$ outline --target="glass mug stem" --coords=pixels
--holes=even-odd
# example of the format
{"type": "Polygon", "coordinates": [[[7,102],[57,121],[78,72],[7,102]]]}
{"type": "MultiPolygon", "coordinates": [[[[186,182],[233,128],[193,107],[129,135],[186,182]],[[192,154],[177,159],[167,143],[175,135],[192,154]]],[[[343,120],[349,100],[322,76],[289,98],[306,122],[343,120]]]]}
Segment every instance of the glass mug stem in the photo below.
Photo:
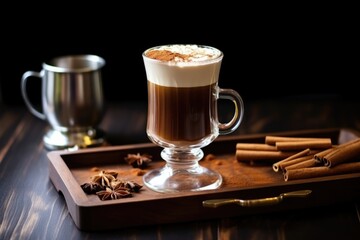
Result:
{"type": "Polygon", "coordinates": [[[168,192],[191,191],[196,191],[209,190],[217,188],[221,185],[223,180],[221,175],[217,172],[201,166],[198,161],[202,159],[204,155],[203,151],[199,148],[187,149],[164,148],[161,153],[161,157],[166,161],[166,165],[162,168],[153,170],[144,175],[143,180],[147,186],[156,191],[165,193],[168,192]]]}

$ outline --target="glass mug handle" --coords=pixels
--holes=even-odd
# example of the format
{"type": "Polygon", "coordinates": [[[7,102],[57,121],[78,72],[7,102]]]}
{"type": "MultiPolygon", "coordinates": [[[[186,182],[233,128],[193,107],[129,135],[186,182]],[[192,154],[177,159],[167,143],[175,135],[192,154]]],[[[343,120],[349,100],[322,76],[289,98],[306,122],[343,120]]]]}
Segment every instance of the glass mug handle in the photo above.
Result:
{"type": "Polygon", "coordinates": [[[22,76],[21,83],[21,92],[26,105],[32,114],[41,119],[45,121],[46,117],[44,113],[42,113],[34,108],[29,99],[27,93],[26,85],[29,77],[36,77],[41,79],[43,74],[39,72],[30,71],[26,71],[22,76]]]}
{"type": "Polygon", "coordinates": [[[240,95],[235,90],[231,89],[224,89],[218,88],[218,99],[224,99],[231,100],[234,104],[235,110],[234,114],[232,118],[229,122],[225,123],[218,123],[219,130],[219,134],[222,135],[228,134],[233,132],[237,129],[241,122],[243,118],[244,112],[244,104],[242,99],[240,95]]]}

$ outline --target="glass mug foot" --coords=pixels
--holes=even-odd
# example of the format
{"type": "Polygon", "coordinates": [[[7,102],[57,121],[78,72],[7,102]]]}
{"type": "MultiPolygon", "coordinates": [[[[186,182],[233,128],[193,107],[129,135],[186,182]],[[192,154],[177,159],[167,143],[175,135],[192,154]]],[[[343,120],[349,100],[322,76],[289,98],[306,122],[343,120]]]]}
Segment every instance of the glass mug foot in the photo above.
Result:
{"type": "Polygon", "coordinates": [[[223,181],[221,174],[215,171],[199,165],[198,161],[202,159],[203,155],[203,151],[200,149],[182,150],[178,150],[165,148],[161,153],[162,158],[168,163],[162,168],[153,170],[145,174],[143,177],[144,184],[151,189],[158,192],[173,192],[194,191],[198,191],[216,189],[220,187],[223,181]]]}

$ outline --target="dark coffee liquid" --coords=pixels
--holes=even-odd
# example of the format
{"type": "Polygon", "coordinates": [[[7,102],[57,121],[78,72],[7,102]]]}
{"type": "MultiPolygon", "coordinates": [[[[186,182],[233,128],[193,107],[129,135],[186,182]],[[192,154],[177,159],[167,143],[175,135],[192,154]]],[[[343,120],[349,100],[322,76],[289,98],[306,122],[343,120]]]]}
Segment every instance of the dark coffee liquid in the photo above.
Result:
{"type": "Polygon", "coordinates": [[[211,85],[198,87],[166,87],[158,85],[148,81],[148,117],[147,130],[151,137],[167,143],[174,143],[179,144],[179,142],[184,144],[189,143],[195,143],[211,135],[214,128],[212,125],[215,121],[216,111],[215,97],[213,91],[215,84],[211,85]]]}

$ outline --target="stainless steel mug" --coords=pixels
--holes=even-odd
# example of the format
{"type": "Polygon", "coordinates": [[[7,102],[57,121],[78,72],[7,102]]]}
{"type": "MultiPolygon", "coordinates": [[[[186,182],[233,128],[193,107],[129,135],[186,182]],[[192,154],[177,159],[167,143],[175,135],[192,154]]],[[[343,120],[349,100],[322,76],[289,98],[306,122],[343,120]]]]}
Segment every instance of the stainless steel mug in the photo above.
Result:
{"type": "Polygon", "coordinates": [[[97,127],[100,123],[104,114],[104,102],[101,70],[105,64],[105,60],[99,56],[93,55],[70,55],[53,58],[49,61],[42,64],[42,69],[40,72],[30,71],[25,72],[22,76],[21,83],[21,92],[26,105],[32,114],[39,118],[48,122],[52,128],[44,137],[45,147],[52,149],[57,149],[75,147],[87,147],[93,145],[97,145],[103,142],[103,134],[97,127]],[[31,76],[42,80],[42,89],[41,93],[42,105],[42,111],[36,109],[30,101],[27,92],[27,83],[31,76]]]}

